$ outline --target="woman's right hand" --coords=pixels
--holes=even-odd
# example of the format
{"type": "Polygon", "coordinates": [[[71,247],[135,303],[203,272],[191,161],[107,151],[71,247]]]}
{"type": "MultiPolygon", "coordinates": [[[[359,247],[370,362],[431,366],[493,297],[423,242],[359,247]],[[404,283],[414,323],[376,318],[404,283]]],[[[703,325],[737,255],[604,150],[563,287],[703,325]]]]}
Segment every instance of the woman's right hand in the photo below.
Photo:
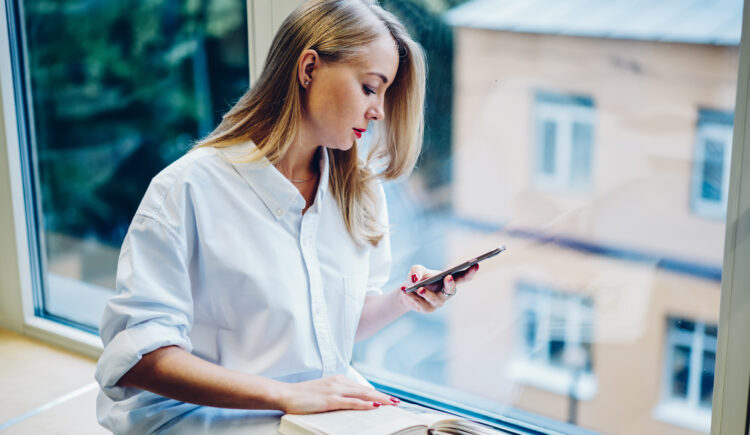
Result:
{"type": "Polygon", "coordinates": [[[281,411],[292,414],[304,414],[346,409],[353,410],[365,410],[374,409],[382,405],[396,405],[401,401],[388,395],[382,393],[370,387],[359,384],[342,375],[335,375],[319,379],[296,383],[288,383],[282,384],[279,397],[281,411]]]}

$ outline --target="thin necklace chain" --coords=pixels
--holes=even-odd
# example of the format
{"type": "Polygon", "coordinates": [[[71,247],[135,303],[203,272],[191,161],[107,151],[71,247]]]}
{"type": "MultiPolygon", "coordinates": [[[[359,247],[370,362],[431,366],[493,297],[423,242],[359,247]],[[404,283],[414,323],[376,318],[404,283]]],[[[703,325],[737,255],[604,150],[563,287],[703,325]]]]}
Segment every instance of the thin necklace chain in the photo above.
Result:
{"type": "MultiPolygon", "coordinates": [[[[290,178],[287,177],[290,182],[295,183],[304,183],[308,182],[312,180],[318,176],[318,173],[314,173],[310,178],[302,180],[294,180],[290,178]]],[[[281,172],[278,167],[276,167],[279,172],[281,172]]],[[[275,163],[274,166],[276,166],[275,163]]]]}
{"type": "Polygon", "coordinates": [[[295,183],[303,183],[308,182],[314,179],[319,174],[314,174],[314,175],[307,179],[303,180],[294,180],[290,178],[289,179],[290,182],[295,183]]]}

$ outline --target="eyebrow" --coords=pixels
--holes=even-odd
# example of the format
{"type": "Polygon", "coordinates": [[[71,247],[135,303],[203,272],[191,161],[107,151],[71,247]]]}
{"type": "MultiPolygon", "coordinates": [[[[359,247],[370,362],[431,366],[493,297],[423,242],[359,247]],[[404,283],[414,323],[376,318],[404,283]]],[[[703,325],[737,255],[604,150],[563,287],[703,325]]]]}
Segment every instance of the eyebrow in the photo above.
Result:
{"type": "Polygon", "coordinates": [[[375,75],[379,77],[380,77],[384,84],[387,84],[388,82],[388,78],[384,75],[380,73],[376,72],[369,72],[368,75],[375,75]]]}

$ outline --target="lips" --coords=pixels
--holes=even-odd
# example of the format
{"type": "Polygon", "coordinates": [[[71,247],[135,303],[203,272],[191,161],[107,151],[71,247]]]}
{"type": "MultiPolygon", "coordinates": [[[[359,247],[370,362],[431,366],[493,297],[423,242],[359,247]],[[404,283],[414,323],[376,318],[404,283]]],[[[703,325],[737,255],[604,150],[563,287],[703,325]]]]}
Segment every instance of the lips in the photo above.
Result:
{"type": "Polygon", "coordinates": [[[363,129],[353,128],[354,131],[356,136],[359,138],[361,138],[362,134],[367,130],[365,129],[363,129]]]}

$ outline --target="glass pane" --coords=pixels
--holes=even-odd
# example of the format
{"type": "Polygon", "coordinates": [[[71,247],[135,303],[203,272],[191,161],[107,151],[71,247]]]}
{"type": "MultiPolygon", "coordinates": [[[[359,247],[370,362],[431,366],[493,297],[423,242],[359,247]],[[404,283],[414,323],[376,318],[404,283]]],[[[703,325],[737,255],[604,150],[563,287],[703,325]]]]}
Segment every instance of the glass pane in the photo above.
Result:
{"type": "Polygon", "coordinates": [[[410,313],[355,349],[355,366],[372,368],[382,377],[423,379],[415,363],[396,367],[367,351],[387,347],[395,335],[404,341],[417,343],[430,318],[444,323],[446,334],[432,341],[433,352],[419,354],[430,363],[444,367],[443,378],[434,381],[432,393],[449,401],[454,396],[477,408],[497,412],[521,410],[537,417],[568,421],[599,433],[694,433],[687,422],[664,417],[670,410],[710,425],[710,415],[700,406],[701,368],[689,366],[706,349],[695,334],[700,323],[718,324],[725,221],[699,214],[688,206],[701,196],[704,173],[711,180],[718,180],[719,149],[709,150],[709,165],[696,161],[696,138],[705,122],[730,123],[735,104],[742,10],[741,0],[695,4],[682,2],[557,2],[549,0],[383,0],[379,3],[399,17],[426,50],[428,66],[427,132],[423,160],[410,179],[387,185],[394,258],[390,288],[398,288],[413,263],[436,269],[450,267],[502,243],[508,251],[483,263],[472,282],[458,284],[458,294],[432,315],[410,313]],[[561,313],[541,299],[530,307],[515,303],[520,283],[529,283],[590,301],[590,316],[583,307],[561,313]],[[587,358],[577,386],[579,402],[569,398],[571,370],[565,363],[580,345],[587,358]],[[528,347],[532,334],[543,357],[529,362],[528,347]],[[537,180],[539,175],[558,183],[553,190],[537,180]],[[528,307],[535,313],[535,329],[531,325],[528,307]],[[586,190],[572,181],[586,179],[586,190]],[[441,165],[450,166],[450,171],[434,172],[441,165]]]}
{"type": "Polygon", "coordinates": [[[524,329],[525,333],[524,335],[526,347],[530,350],[534,349],[536,341],[537,330],[538,324],[535,312],[528,311],[524,312],[525,320],[525,327],[524,329]]]}
{"type": "Polygon", "coordinates": [[[675,346],[673,352],[672,379],[672,388],[671,392],[674,397],[682,398],[686,398],[688,394],[688,386],[690,367],[690,355],[691,351],[689,347],[683,346],[675,346]]]}
{"type": "Polygon", "coordinates": [[[700,399],[701,406],[707,407],[711,408],[713,390],[715,367],[716,353],[712,351],[703,351],[703,363],[701,376],[700,399]]]}
{"type": "Polygon", "coordinates": [[[556,124],[552,121],[544,121],[543,123],[542,148],[542,154],[541,158],[542,164],[542,172],[546,174],[554,175],[556,162],[556,124]]]}
{"type": "Polygon", "coordinates": [[[95,2],[24,0],[23,24],[28,50],[26,54],[32,99],[34,145],[38,161],[37,167],[46,270],[42,312],[96,330],[105,301],[114,288],[116,262],[126,230],[152,176],[191,147],[191,142],[212,130],[232,101],[242,95],[248,85],[246,6],[245,0],[175,2],[163,0],[144,2],[99,1],[95,2]]]}
{"type": "Polygon", "coordinates": [[[591,168],[591,159],[593,135],[591,125],[586,123],[574,122],[572,132],[573,131],[571,161],[571,182],[576,185],[586,184],[590,178],[591,168]]]}
{"type": "Polygon", "coordinates": [[[676,319],[673,323],[675,327],[679,330],[687,332],[691,332],[695,331],[695,322],[684,319],[676,319]]]}
{"type": "Polygon", "coordinates": [[[701,195],[703,199],[714,201],[721,201],[721,191],[723,184],[724,156],[725,144],[716,140],[708,139],[705,143],[705,155],[703,165],[703,179],[701,195]]]}
{"type": "Polygon", "coordinates": [[[705,328],[705,333],[707,336],[716,338],[717,336],[718,331],[718,327],[714,325],[714,326],[707,325],[705,328]]]}

